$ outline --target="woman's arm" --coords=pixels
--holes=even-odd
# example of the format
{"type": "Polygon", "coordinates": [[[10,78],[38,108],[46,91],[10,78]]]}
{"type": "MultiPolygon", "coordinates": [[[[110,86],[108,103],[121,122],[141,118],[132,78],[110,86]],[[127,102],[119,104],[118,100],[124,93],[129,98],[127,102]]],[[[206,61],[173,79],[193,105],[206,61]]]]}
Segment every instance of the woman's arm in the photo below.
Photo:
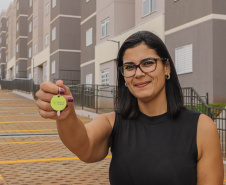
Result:
{"type": "Polygon", "coordinates": [[[197,165],[197,185],[223,185],[224,175],[224,169],[223,164],[221,147],[217,128],[215,124],[211,118],[203,114],[201,114],[199,119],[197,131],[197,141],[201,155],[197,165]]]}
{"type": "Polygon", "coordinates": [[[68,106],[61,112],[59,117],[57,116],[57,112],[52,109],[50,103],[51,98],[58,93],[59,87],[65,90],[64,95],[67,101],[69,97],[72,97],[69,87],[63,85],[63,81],[57,81],[56,85],[50,82],[45,82],[41,84],[40,89],[36,94],[36,96],[38,99],[36,103],[39,109],[39,112],[42,117],[56,120],[59,136],[66,147],[78,156],[82,161],[87,162],[96,162],[101,160],[105,158],[108,152],[109,148],[109,140],[111,133],[114,121],[115,114],[114,112],[106,114],[101,115],[91,121],[91,122],[84,125],[82,121],[78,118],[75,112],[73,103],[68,102],[68,106]]]}

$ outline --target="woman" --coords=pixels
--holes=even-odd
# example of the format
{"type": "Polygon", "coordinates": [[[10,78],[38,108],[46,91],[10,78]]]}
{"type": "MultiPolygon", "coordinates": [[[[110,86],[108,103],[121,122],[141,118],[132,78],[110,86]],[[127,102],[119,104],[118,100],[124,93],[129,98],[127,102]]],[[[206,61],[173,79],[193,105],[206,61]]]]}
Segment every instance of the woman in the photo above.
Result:
{"type": "Polygon", "coordinates": [[[89,123],[84,125],[81,120],[77,117],[72,103],[68,103],[68,107],[62,111],[59,118],[56,112],[51,108],[50,103],[51,98],[58,93],[59,86],[65,98],[70,102],[72,96],[68,87],[64,86],[62,81],[59,81],[55,84],[48,82],[43,83],[36,95],[38,97],[37,104],[41,116],[56,120],[59,135],[64,144],[83,161],[89,163],[100,161],[105,158],[111,146],[112,158],[109,174],[111,185],[167,185],[222,185],[224,173],[220,143],[217,129],[212,119],[205,115],[188,110],[183,105],[183,98],[180,86],[172,60],[163,42],[155,35],[147,31],[141,31],[132,35],[123,43],[118,54],[118,65],[119,71],[118,76],[117,107],[115,112],[100,115],[89,123]]]}

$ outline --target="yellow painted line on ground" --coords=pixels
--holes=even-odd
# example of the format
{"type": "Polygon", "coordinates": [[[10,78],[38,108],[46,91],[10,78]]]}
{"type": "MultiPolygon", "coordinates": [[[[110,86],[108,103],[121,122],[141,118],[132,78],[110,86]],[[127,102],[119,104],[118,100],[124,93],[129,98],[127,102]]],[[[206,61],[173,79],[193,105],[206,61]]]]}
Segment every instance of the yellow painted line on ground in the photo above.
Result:
{"type": "Polygon", "coordinates": [[[30,123],[37,122],[35,123],[40,122],[56,122],[54,121],[7,121],[5,122],[0,122],[1,123],[30,123]]]}
{"type": "Polygon", "coordinates": [[[21,117],[26,116],[24,117],[29,116],[41,116],[39,115],[33,114],[35,115],[12,115],[4,116],[0,116],[1,117],[21,117]]]}
{"type": "MultiPolygon", "coordinates": [[[[37,109],[28,109],[30,110],[26,110],[26,112],[30,112],[37,111],[37,109]]],[[[0,111],[1,112],[16,112],[16,110],[12,110],[10,111],[0,111]]],[[[17,111],[21,112],[23,111],[19,110],[17,111]]]]}
{"type": "MultiPolygon", "coordinates": [[[[30,123],[37,122],[35,123],[40,122],[57,122],[55,121],[8,121],[4,122],[0,122],[0,124],[7,123],[30,123]]],[[[83,121],[91,121],[89,120],[80,120],[83,121]]]]}
{"type": "Polygon", "coordinates": [[[2,175],[0,175],[0,180],[3,181],[4,179],[2,175]]]}
{"type": "Polygon", "coordinates": [[[0,133],[3,132],[1,133],[8,132],[33,132],[46,131],[55,131],[58,129],[43,129],[39,130],[1,130],[0,133]]]}
{"type": "MultiPolygon", "coordinates": [[[[56,158],[42,159],[38,159],[22,160],[6,161],[0,161],[0,164],[8,164],[23,163],[37,162],[41,162],[54,161],[60,161],[73,160],[77,160],[80,158],[76,157],[72,157],[74,158],[56,158]]],[[[108,156],[105,158],[112,158],[112,156],[108,156]]]]}
{"type": "Polygon", "coordinates": [[[61,142],[61,140],[56,140],[58,141],[35,141],[21,142],[8,142],[0,143],[0,145],[11,144],[22,144],[35,143],[52,143],[61,142]]]}
{"type": "Polygon", "coordinates": [[[3,109],[8,108],[37,108],[35,107],[0,107],[1,108],[5,108],[3,109]]]}

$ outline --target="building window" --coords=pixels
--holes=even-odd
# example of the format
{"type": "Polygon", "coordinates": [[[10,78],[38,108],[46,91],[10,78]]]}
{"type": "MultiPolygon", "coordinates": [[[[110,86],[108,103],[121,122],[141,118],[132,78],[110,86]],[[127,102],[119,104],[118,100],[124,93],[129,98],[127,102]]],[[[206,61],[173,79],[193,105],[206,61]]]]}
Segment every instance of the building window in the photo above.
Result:
{"type": "Polygon", "coordinates": [[[18,32],[19,28],[19,23],[17,23],[16,31],[17,30],[18,32]]]}
{"type": "Polygon", "coordinates": [[[1,58],[1,52],[0,54],[0,60],[1,58]]]}
{"type": "Polygon", "coordinates": [[[37,44],[34,44],[34,54],[38,53],[37,52],[37,44]]]}
{"type": "Polygon", "coordinates": [[[17,43],[16,47],[16,51],[18,54],[19,50],[19,45],[17,43]]]}
{"type": "Polygon", "coordinates": [[[17,2],[17,10],[19,10],[19,2],[17,2]]]}
{"type": "Polygon", "coordinates": [[[6,39],[6,46],[8,43],[8,36],[6,39]]]}
{"type": "Polygon", "coordinates": [[[143,0],[143,16],[145,16],[155,11],[156,9],[156,0],[143,0]]]}
{"type": "Polygon", "coordinates": [[[44,70],[44,77],[47,77],[47,65],[45,65],[44,70]]]}
{"type": "Polygon", "coordinates": [[[49,41],[49,37],[48,33],[45,37],[45,46],[48,46],[49,41]]]}
{"type": "MultiPolygon", "coordinates": [[[[37,83],[37,71],[35,69],[34,74],[34,82],[37,83]]],[[[33,68],[33,70],[34,70],[34,69],[33,68]]]]}
{"type": "Polygon", "coordinates": [[[86,2],[89,2],[91,0],[86,0],[86,2]]]}
{"type": "Polygon", "coordinates": [[[29,51],[29,58],[31,58],[31,53],[32,55],[31,51],[32,53],[32,48],[30,46],[29,51]]]}
{"type": "Polygon", "coordinates": [[[18,72],[18,65],[16,65],[16,75],[18,72]]]}
{"type": "Polygon", "coordinates": [[[86,84],[92,84],[92,73],[88,74],[86,76],[86,84]]]}
{"type": "Polygon", "coordinates": [[[32,0],[29,1],[29,5],[31,8],[32,4],[32,0]]]}
{"type": "Polygon", "coordinates": [[[102,21],[101,25],[101,29],[102,35],[101,33],[102,38],[103,38],[109,35],[109,19],[105,19],[107,20],[102,21]]]}
{"type": "Polygon", "coordinates": [[[56,62],[54,61],[52,61],[51,65],[52,67],[51,74],[55,74],[56,62]]]}
{"type": "Polygon", "coordinates": [[[106,70],[102,70],[101,73],[102,85],[109,85],[109,69],[104,69],[106,70]]]}
{"type": "Polygon", "coordinates": [[[56,0],[52,0],[52,7],[53,9],[56,5],[56,0]]]}
{"type": "Polygon", "coordinates": [[[181,47],[175,49],[175,65],[177,73],[178,74],[182,74],[189,73],[193,72],[192,61],[193,54],[192,53],[192,44],[188,45],[181,47]]]}
{"type": "Polygon", "coordinates": [[[33,78],[32,77],[30,72],[29,75],[29,79],[33,78]]]}
{"type": "Polygon", "coordinates": [[[56,28],[55,26],[52,30],[52,41],[56,40],[56,28]]]}
{"type": "Polygon", "coordinates": [[[49,3],[47,3],[45,9],[45,14],[48,15],[49,13],[49,3]]]}
{"type": "Polygon", "coordinates": [[[38,26],[37,25],[37,15],[34,20],[34,27],[38,26]]]}
{"type": "Polygon", "coordinates": [[[2,38],[0,36],[0,43],[2,43],[2,38]]]}
{"type": "Polygon", "coordinates": [[[87,30],[86,33],[86,46],[88,46],[92,44],[92,28],[91,28],[87,30]]]}
{"type": "Polygon", "coordinates": [[[33,31],[32,30],[32,22],[30,22],[29,25],[29,32],[33,31]]]}

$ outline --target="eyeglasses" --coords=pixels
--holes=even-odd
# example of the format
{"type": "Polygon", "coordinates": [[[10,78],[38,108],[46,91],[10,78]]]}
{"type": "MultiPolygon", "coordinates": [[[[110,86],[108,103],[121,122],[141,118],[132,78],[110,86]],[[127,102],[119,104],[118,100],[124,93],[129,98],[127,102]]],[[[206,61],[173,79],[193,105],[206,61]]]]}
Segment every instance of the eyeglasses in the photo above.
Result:
{"type": "Polygon", "coordinates": [[[122,75],[125,77],[131,77],[135,75],[136,73],[137,68],[139,67],[142,72],[145,73],[152,72],[156,70],[157,66],[157,61],[159,60],[164,61],[168,59],[166,58],[150,58],[152,57],[144,59],[137,65],[133,64],[132,62],[126,63],[120,67],[119,66],[119,71],[120,69],[122,75]]]}

